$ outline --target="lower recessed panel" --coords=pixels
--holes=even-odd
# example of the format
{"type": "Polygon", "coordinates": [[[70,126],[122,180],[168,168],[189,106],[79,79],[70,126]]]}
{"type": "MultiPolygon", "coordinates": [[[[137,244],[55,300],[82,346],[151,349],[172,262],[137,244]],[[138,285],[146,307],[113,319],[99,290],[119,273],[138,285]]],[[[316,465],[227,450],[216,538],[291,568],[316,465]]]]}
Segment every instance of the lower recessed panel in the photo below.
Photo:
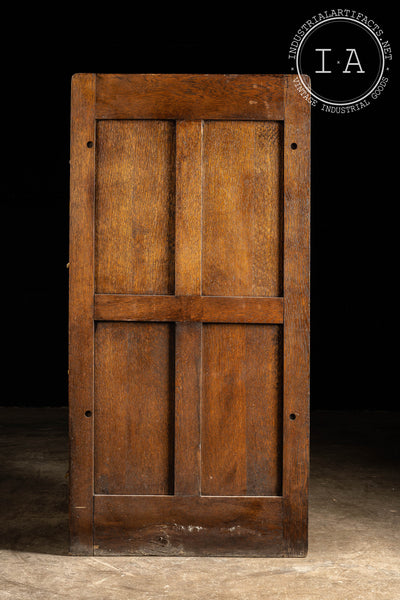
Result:
{"type": "Polygon", "coordinates": [[[232,324],[203,324],[203,374],[201,420],[201,446],[202,464],[201,487],[202,493],[207,495],[270,496],[281,494],[282,466],[282,327],[278,325],[232,324]]]}
{"type": "Polygon", "coordinates": [[[163,323],[115,323],[97,323],[95,337],[95,405],[94,418],[95,438],[94,449],[95,471],[95,493],[108,494],[168,494],[173,492],[173,411],[174,339],[173,324],[163,323]]]}

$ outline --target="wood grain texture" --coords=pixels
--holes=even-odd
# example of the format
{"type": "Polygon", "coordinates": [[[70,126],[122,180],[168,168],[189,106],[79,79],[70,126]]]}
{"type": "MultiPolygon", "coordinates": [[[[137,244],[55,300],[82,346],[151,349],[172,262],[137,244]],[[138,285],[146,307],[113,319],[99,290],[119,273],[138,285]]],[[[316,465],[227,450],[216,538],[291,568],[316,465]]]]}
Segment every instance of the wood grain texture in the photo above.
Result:
{"type": "Polygon", "coordinates": [[[201,295],[202,212],[202,143],[203,127],[202,122],[192,122],[178,121],[176,129],[176,236],[175,295],[201,295]]]}
{"type": "Polygon", "coordinates": [[[94,352],[93,337],[94,259],[93,251],[94,241],[94,201],[95,157],[94,148],[87,148],[87,142],[95,142],[95,75],[80,74],[72,78],[71,103],[70,241],[69,270],[69,410],[70,456],[69,518],[70,530],[70,552],[76,554],[85,555],[93,553],[93,423],[91,418],[85,417],[85,411],[93,409],[93,391],[94,379],[93,358],[94,352]]]}
{"type": "Polygon", "coordinates": [[[281,491],[282,453],[282,424],[281,413],[282,401],[281,334],[279,326],[249,325],[210,325],[203,325],[203,387],[201,420],[202,426],[201,440],[202,450],[202,493],[206,495],[279,495],[281,491]]]}
{"type": "Polygon", "coordinates": [[[287,555],[292,556],[304,556],[307,551],[308,506],[309,442],[309,379],[310,277],[309,273],[310,265],[310,107],[297,92],[293,84],[293,77],[287,76],[285,102],[285,118],[284,159],[285,163],[284,182],[285,203],[284,208],[285,219],[284,272],[284,309],[285,313],[284,344],[284,465],[283,491],[285,499],[284,508],[284,532],[287,555]],[[292,143],[297,143],[297,149],[290,148],[292,143]],[[295,420],[290,419],[290,414],[295,415],[295,420]]]}
{"type": "Polygon", "coordinates": [[[173,404],[174,340],[172,326],[168,324],[140,323],[98,323],[96,330],[96,355],[95,366],[96,388],[95,411],[95,492],[110,494],[167,494],[173,492],[173,425],[174,413],[173,404]]]}
{"type": "Polygon", "coordinates": [[[203,273],[202,294],[216,296],[280,296],[282,291],[282,212],[281,208],[282,186],[282,125],[278,122],[220,122],[206,121],[204,125],[203,140],[204,163],[203,168],[203,273]]]}
{"type": "Polygon", "coordinates": [[[200,443],[200,422],[202,351],[202,326],[200,322],[189,322],[195,314],[204,315],[200,296],[201,290],[202,214],[202,145],[203,125],[202,121],[178,121],[176,131],[176,242],[175,265],[175,316],[176,325],[175,401],[175,494],[198,496],[200,492],[201,462],[200,443]]]}
{"type": "Polygon", "coordinates": [[[201,323],[176,323],[175,393],[175,486],[174,491],[175,495],[200,495],[201,464],[200,447],[200,422],[201,386],[201,347],[202,327],[201,323]]]}
{"type": "Polygon", "coordinates": [[[70,312],[71,549],[72,553],[249,556],[304,556],[307,550],[309,390],[309,105],[296,93],[292,76],[237,75],[146,75],[76,75],[72,85],[70,312]]]}
{"type": "Polygon", "coordinates": [[[262,557],[283,555],[282,538],[282,498],[246,498],[228,497],[222,498],[169,496],[165,497],[105,496],[95,496],[95,555],[118,554],[180,556],[257,556],[262,557]]]}
{"type": "Polygon", "coordinates": [[[175,184],[175,123],[164,121],[99,121],[97,127],[96,212],[96,291],[101,293],[174,294],[175,184]]]}
{"type": "Polygon", "coordinates": [[[283,118],[283,94],[284,78],[279,75],[231,75],[209,74],[205,75],[177,74],[97,74],[96,119],[164,119],[185,120],[208,119],[266,119],[279,120],[283,118]]]}
{"type": "Polygon", "coordinates": [[[142,296],[103,294],[95,294],[95,320],[102,321],[177,321],[251,323],[283,323],[283,298],[260,298],[181,296],[142,296]]]}

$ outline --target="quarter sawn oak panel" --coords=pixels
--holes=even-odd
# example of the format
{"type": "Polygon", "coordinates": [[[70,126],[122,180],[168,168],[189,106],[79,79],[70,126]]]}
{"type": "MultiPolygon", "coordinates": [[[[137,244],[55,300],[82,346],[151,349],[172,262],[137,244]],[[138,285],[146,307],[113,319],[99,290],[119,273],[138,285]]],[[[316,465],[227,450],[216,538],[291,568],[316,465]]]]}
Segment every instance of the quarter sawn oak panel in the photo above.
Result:
{"type": "Polygon", "coordinates": [[[96,292],[101,293],[162,294],[174,293],[175,163],[175,124],[170,121],[99,121],[97,127],[96,229],[96,292]]]}
{"type": "Polygon", "coordinates": [[[203,142],[204,168],[203,179],[203,280],[202,291],[204,295],[229,296],[280,296],[282,292],[282,213],[281,208],[282,186],[282,127],[280,122],[256,122],[206,121],[204,125],[203,142]]]}
{"type": "Polygon", "coordinates": [[[98,323],[95,339],[95,492],[106,494],[170,494],[173,490],[173,379],[174,345],[172,325],[155,323],[98,323]]]}
{"type": "Polygon", "coordinates": [[[209,495],[244,496],[249,495],[281,495],[282,454],[282,369],[281,365],[282,355],[281,331],[279,326],[255,325],[208,324],[203,326],[203,390],[202,413],[202,494],[209,495]]]}

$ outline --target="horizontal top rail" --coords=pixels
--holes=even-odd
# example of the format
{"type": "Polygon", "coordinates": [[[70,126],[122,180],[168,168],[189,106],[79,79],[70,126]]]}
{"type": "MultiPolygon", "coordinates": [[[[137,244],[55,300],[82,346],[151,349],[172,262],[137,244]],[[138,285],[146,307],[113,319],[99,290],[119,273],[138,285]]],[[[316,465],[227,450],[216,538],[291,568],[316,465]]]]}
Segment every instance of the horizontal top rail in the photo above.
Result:
{"type": "Polygon", "coordinates": [[[285,77],[276,75],[166,74],[98,74],[96,78],[96,102],[95,115],[97,119],[187,119],[191,120],[204,119],[282,120],[284,116],[284,93],[285,77]]]}

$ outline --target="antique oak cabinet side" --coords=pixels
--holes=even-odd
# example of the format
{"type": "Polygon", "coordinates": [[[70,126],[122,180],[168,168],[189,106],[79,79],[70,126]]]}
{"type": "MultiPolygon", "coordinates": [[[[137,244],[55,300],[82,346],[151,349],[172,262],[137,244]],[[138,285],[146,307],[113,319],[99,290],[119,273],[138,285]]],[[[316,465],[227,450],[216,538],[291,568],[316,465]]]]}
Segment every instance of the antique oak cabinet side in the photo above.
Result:
{"type": "Polygon", "coordinates": [[[309,448],[309,333],[310,107],[296,91],[292,75],[238,75],[76,74],[72,81],[71,136],[69,362],[70,475],[70,551],[80,555],[305,556],[307,551],[309,448]]]}

